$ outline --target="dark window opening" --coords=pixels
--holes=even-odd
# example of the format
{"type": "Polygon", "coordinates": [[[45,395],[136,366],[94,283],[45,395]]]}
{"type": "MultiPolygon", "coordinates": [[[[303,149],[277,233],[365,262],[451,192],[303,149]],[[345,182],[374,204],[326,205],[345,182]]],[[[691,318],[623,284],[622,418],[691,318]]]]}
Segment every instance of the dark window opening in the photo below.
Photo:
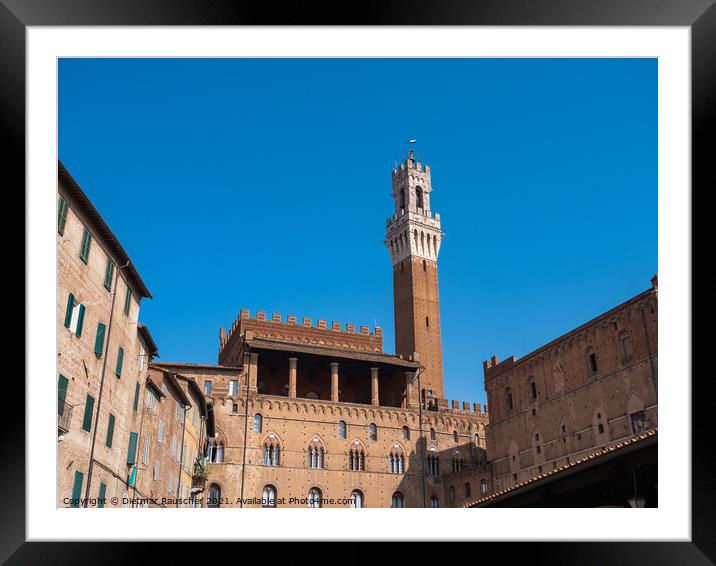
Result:
{"type": "Polygon", "coordinates": [[[530,391],[531,399],[536,399],[537,397],[536,383],[533,381],[531,382],[530,383],[530,391]]]}
{"type": "Polygon", "coordinates": [[[422,188],[418,186],[415,190],[416,194],[416,207],[420,209],[424,208],[423,203],[423,193],[422,188]]]}
{"type": "Polygon", "coordinates": [[[598,370],[596,353],[590,353],[589,355],[589,359],[590,369],[592,373],[596,373],[598,370]]]}
{"type": "Polygon", "coordinates": [[[603,434],[604,432],[604,427],[602,423],[599,423],[598,426],[598,430],[599,434],[603,434]]]}
{"type": "Polygon", "coordinates": [[[425,319],[426,327],[427,328],[429,328],[429,318],[427,315],[425,319]]]}

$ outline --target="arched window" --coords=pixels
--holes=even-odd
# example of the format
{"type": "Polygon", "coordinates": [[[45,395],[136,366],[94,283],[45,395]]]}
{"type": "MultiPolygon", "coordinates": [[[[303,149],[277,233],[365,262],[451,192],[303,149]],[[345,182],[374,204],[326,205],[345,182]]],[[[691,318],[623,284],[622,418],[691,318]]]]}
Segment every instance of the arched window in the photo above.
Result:
{"type": "Polygon", "coordinates": [[[211,484],[208,491],[207,503],[207,507],[212,508],[216,508],[220,507],[221,498],[221,494],[220,487],[215,484],[211,484]]]}
{"type": "Polygon", "coordinates": [[[403,508],[405,507],[404,502],[404,498],[403,494],[399,492],[395,492],[392,497],[392,501],[391,506],[393,508],[403,508]]]}
{"type": "Polygon", "coordinates": [[[401,188],[400,193],[400,209],[403,210],[405,209],[405,188],[401,188]]]}
{"type": "Polygon", "coordinates": [[[312,487],[308,493],[308,508],[320,508],[322,505],[322,495],[321,490],[316,487],[312,487]]]}
{"type": "Polygon", "coordinates": [[[308,468],[321,469],[324,467],[324,462],[325,450],[319,438],[314,437],[308,447],[308,468]]]}
{"type": "Polygon", "coordinates": [[[365,471],[365,451],[362,445],[356,440],[349,451],[349,470],[354,471],[365,471]]]}
{"type": "Polygon", "coordinates": [[[369,426],[369,440],[373,441],[377,441],[377,426],[373,423],[372,422],[369,426]]]}
{"type": "Polygon", "coordinates": [[[465,497],[467,498],[471,497],[471,486],[470,482],[466,482],[464,486],[465,492],[465,497]]]}
{"type": "Polygon", "coordinates": [[[511,389],[509,387],[505,389],[505,395],[507,411],[512,411],[513,407],[513,399],[511,389]]]}
{"type": "Polygon", "coordinates": [[[533,378],[531,378],[529,383],[530,391],[530,399],[532,400],[536,400],[537,398],[537,388],[536,383],[533,378]]]}
{"type": "Polygon", "coordinates": [[[352,490],[350,497],[350,508],[363,508],[364,504],[364,498],[363,493],[359,490],[352,490]]]}
{"type": "Polygon", "coordinates": [[[439,506],[439,502],[437,496],[433,495],[430,499],[430,507],[433,508],[438,508],[439,506]]]}
{"type": "Polygon", "coordinates": [[[450,505],[454,505],[456,496],[455,487],[451,485],[448,490],[448,500],[450,505]]]}
{"type": "Polygon", "coordinates": [[[420,186],[416,186],[415,190],[416,198],[416,207],[420,209],[424,208],[423,197],[423,191],[421,187],[420,186]]]}
{"type": "Polygon", "coordinates": [[[402,449],[397,443],[391,449],[389,456],[389,472],[393,474],[403,474],[405,470],[405,457],[402,449]]]}
{"type": "Polygon", "coordinates": [[[430,428],[430,440],[436,440],[436,432],[434,428],[430,428]]]}
{"type": "Polygon", "coordinates": [[[431,451],[427,457],[429,473],[432,476],[436,477],[440,475],[439,462],[439,457],[435,451],[431,451]]]}
{"type": "Polygon", "coordinates": [[[405,426],[403,426],[402,429],[402,436],[403,440],[409,440],[410,438],[410,431],[409,427],[405,426]]]}
{"type": "Polygon", "coordinates": [[[263,445],[262,464],[268,466],[280,466],[280,458],[281,448],[278,439],[274,434],[270,434],[264,441],[263,445]]]}
{"type": "Polygon", "coordinates": [[[276,508],[276,496],[277,492],[275,487],[271,485],[267,485],[263,488],[262,495],[262,508],[276,508]]]}
{"type": "Polygon", "coordinates": [[[487,494],[488,489],[488,485],[487,481],[483,479],[483,480],[480,481],[480,491],[481,495],[487,494]]]}
{"type": "Polygon", "coordinates": [[[453,439],[455,443],[458,443],[459,441],[459,436],[457,431],[455,429],[453,432],[453,439]]]}
{"type": "Polygon", "coordinates": [[[253,423],[253,432],[257,433],[261,433],[262,431],[262,415],[258,413],[254,416],[253,423]]]}
{"type": "Polygon", "coordinates": [[[346,439],[347,435],[347,425],[345,421],[341,420],[338,424],[338,435],[340,439],[346,439]]]}
{"type": "Polygon", "coordinates": [[[224,463],[224,445],[223,441],[213,438],[207,439],[205,450],[205,458],[208,463],[224,463]]]}
{"type": "Polygon", "coordinates": [[[464,461],[462,457],[461,457],[457,454],[455,454],[452,459],[452,471],[455,472],[459,472],[462,470],[464,465],[464,461]]]}
{"type": "Polygon", "coordinates": [[[587,352],[588,358],[588,366],[590,375],[595,375],[598,371],[598,364],[597,355],[593,348],[590,347],[587,352]]]}

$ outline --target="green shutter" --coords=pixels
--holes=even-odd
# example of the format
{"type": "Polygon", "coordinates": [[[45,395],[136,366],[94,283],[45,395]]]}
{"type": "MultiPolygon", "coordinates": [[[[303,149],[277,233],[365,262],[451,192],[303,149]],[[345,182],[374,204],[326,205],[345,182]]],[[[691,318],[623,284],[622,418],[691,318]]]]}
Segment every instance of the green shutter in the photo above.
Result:
{"type": "Polygon", "coordinates": [[[122,368],[123,364],[124,350],[122,347],[119,347],[118,350],[116,366],[115,373],[117,377],[121,377],[122,368]]]}
{"type": "Polygon", "coordinates": [[[98,497],[97,507],[99,508],[103,508],[105,503],[104,498],[105,500],[106,492],[106,487],[107,487],[104,483],[100,483],[98,497]]]}
{"type": "Polygon", "coordinates": [[[112,260],[108,258],[106,268],[104,282],[104,286],[109,290],[111,290],[113,274],[114,272],[114,264],[112,260]]]}
{"type": "Polygon", "coordinates": [[[58,391],[58,415],[62,416],[64,412],[64,406],[66,398],[67,389],[68,383],[68,379],[61,375],[59,376],[58,391]]]}
{"type": "Polygon", "coordinates": [[[128,452],[127,455],[127,464],[134,464],[136,461],[136,455],[138,440],[138,433],[134,432],[130,432],[128,452]]]}
{"type": "Polygon", "coordinates": [[[139,382],[136,383],[133,409],[136,414],[138,411],[138,407],[140,390],[140,386],[139,382]]]}
{"type": "Polygon", "coordinates": [[[61,197],[59,197],[58,206],[58,234],[63,235],[66,222],[68,207],[68,203],[61,197]]]}
{"type": "Polygon", "coordinates": [[[73,485],[71,507],[79,507],[80,503],[81,493],[83,481],[83,472],[75,471],[74,481],[73,485]]]}
{"type": "Polygon", "coordinates": [[[131,295],[131,289],[127,286],[124,305],[124,314],[127,315],[129,314],[132,293],[131,295]]]}
{"type": "Polygon", "coordinates": [[[77,337],[81,337],[83,325],[85,310],[85,306],[81,304],[79,306],[79,310],[77,326],[75,333],[77,337]]]}
{"type": "Polygon", "coordinates": [[[80,253],[80,257],[83,262],[87,263],[89,255],[90,248],[91,242],[91,235],[87,228],[84,228],[80,253]]]}
{"type": "Polygon", "coordinates": [[[83,430],[89,432],[91,431],[93,410],[94,404],[94,399],[91,395],[87,395],[83,423],[83,430]]]}
{"type": "Polygon", "coordinates": [[[98,323],[94,352],[98,357],[102,356],[104,348],[104,341],[106,329],[106,325],[102,323],[98,323]]]}
{"type": "Polygon", "coordinates": [[[65,327],[69,328],[71,323],[72,313],[73,308],[74,304],[74,297],[73,293],[69,293],[66,310],[66,314],[64,324],[65,327]]]}
{"type": "Polygon", "coordinates": [[[109,417],[107,433],[106,440],[106,446],[110,448],[112,447],[113,434],[115,422],[115,418],[114,415],[110,414],[109,417]]]}

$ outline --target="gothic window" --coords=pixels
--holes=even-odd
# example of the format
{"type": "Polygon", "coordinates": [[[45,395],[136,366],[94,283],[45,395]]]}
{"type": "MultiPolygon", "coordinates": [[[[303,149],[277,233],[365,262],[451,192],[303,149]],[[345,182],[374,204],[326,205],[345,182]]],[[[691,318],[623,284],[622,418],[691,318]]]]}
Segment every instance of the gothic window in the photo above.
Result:
{"type": "Polygon", "coordinates": [[[415,190],[416,198],[416,207],[420,209],[424,208],[423,199],[423,191],[421,187],[420,186],[416,186],[415,190]]]}
{"type": "Polygon", "coordinates": [[[452,459],[451,463],[453,472],[459,472],[463,469],[464,465],[464,461],[463,458],[456,454],[452,459]]]}
{"type": "Polygon", "coordinates": [[[431,428],[430,431],[430,439],[434,441],[436,440],[436,432],[434,428],[431,428]]]}
{"type": "Polygon", "coordinates": [[[402,429],[402,436],[403,440],[409,440],[410,438],[410,431],[409,427],[405,426],[403,426],[402,429]]]}
{"type": "Polygon", "coordinates": [[[634,434],[638,434],[646,431],[648,427],[647,424],[646,413],[642,410],[637,412],[630,415],[632,429],[634,434]]]}
{"type": "Polygon", "coordinates": [[[205,458],[208,463],[224,463],[224,446],[223,442],[216,439],[208,439],[206,445],[205,454],[205,458]]]}
{"type": "Polygon", "coordinates": [[[280,466],[280,459],[281,447],[275,435],[271,434],[264,440],[262,454],[262,464],[266,466],[280,466]]]}
{"type": "Polygon", "coordinates": [[[262,415],[258,413],[254,416],[253,423],[253,432],[257,433],[261,433],[262,431],[262,415]]]}
{"type": "Polygon", "coordinates": [[[399,492],[395,492],[392,497],[392,501],[391,506],[393,508],[403,508],[405,507],[403,494],[399,492]]]}
{"type": "Polygon", "coordinates": [[[455,487],[451,485],[448,490],[448,498],[450,505],[454,505],[456,493],[455,492],[455,487]]]}
{"type": "Polygon", "coordinates": [[[219,485],[213,484],[209,487],[208,494],[207,503],[207,507],[212,508],[219,508],[221,500],[221,491],[219,485]]]}
{"type": "Polygon", "coordinates": [[[465,493],[465,497],[468,498],[472,497],[471,496],[471,484],[468,482],[466,482],[464,486],[465,493]]]}
{"type": "Polygon", "coordinates": [[[405,188],[401,188],[400,193],[400,209],[403,210],[405,209],[405,188]]]}
{"type": "Polygon", "coordinates": [[[377,441],[377,426],[373,423],[372,422],[369,426],[369,440],[373,441],[377,441]]]}
{"type": "Polygon", "coordinates": [[[324,469],[324,460],[325,452],[324,448],[320,442],[319,438],[314,438],[309,445],[308,450],[308,461],[307,463],[309,468],[320,469],[324,469]]]}
{"type": "Polygon", "coordinates": [[[427,458],[428,463],[429,475],[436,477],[440,476],[439,462],[439,458],[436,452],[432,451],[427,458]]]}
{"type": "Polygon", "coordinates": [[[271,485],[267,485],[263,488],[262,495],[262,508],[276,508],[276,488],[271,485]]]}
{"type": "Polygon", "coordinates": [[[511,389],[509,387],[505,389],[506,406],[508,412],[513,410],[513,399],[511,389]]]}
{"type": "Polygon", "coordinates": [[[484,495],[486,494],[488,490],[488,486],[487,481],[483,479],[483,480],[480,481],[480,492],[483,496],[484,495]]]}
{"type": "Polygon", "coordinates": [[[395,444],[392,448],[389,455],[389,472],[392,474],[403,474],[405,469],[405,457],[403,451],[399,445],[395,444]]]}
{"type": "Polygon", "coordinates": [[[338,424],[338,435],[340,439],[346,439],[347,433],[347,425],[345,421],[341,420],[338,424]]]}
{"type": "Polygon", "coordinates": [[[350,508],[363,508],[364,504],[364,498],[363,493],[359,490],[352,490],[350,497],[350,508]]]}
{"type": "Polygon", "coordinates": [[[353,445],[349,451],[349,470],[354,471],[365,471],[365,451],[360,443],[356,441],[353,445]]]}
{"type": "Polygon", "coordinates": [[[308,493],[308,508],[320,508],[322,505],[321,498],[322,500],[322,495],[321,490],[313,486],[308,493]]]}
{"type": "Polygon", "coordinates": [[[437,496],[433,495],[430,499],[430,507],[433,508],[438,508],[439,506],[439,502],[437,496]]]}

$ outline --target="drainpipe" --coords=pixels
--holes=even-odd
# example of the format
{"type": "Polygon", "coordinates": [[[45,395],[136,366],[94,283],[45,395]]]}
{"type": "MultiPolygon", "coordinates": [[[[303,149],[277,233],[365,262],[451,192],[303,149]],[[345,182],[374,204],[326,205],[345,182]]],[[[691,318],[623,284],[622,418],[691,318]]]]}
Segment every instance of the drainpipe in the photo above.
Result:
{"type": "MultiPolygon", "coordinates": [[[[179,459],[178,486],[177,484],[177,499],[175,507],[179,507],[179,500],[181,496],[181,487],[182,467],[183,463],[184,449],[186,426],[186,422],[188,406],[183,406],[184,411],[182,420],[183,424],[181,443],[181,449],[179,459]]],[[[175,375],[175,381],[176,379],[176,373],[175,375]]]]}
{"type": "Polygon", "coordinates": [[[99,419],[103,394],[103,387],[107,362],[108,357],[115,301],[116,297],[118,279],[120,270],[129,267],[129,261],[123,266],[118,266],[115,274],[109,318],[107,330],[106,345],[100,378],[99,392],[90,452],[88,470],[88,477],[85,495],[84,508],[88,507],[94,462],[94,456],[99,419]]]}
{"type": "MultiPolygon", "coordinates": [[[[241,489],[240,487],[240,507],[243,507],[246,463],[248,439],[248,415],[249,393],[251,363],[249,363],[247,367],[246,380],[245,416],[244,442],[242,460],[241,489]]],[[[244,332],[244,344],[246,348],[246,352],[242,352],[242,356],[245,361],[245,354],[250,354],[250,346],[246,342],[244,332]]]]}

